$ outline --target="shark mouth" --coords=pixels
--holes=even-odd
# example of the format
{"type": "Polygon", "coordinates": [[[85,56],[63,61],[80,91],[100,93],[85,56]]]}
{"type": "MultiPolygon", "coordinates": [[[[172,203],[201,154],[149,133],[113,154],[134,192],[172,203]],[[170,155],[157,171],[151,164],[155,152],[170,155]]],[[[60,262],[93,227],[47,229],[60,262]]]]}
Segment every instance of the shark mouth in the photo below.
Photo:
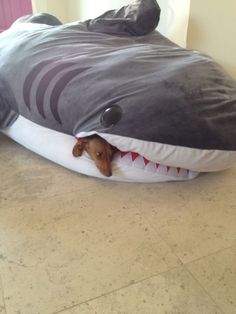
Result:
{"type": "Polygon", "coordinates": [[[191,171],[191,170],[180,167],[175,167],[151,161],[137,153],[133,152],[125,152],[117,150],[114,157],[114,161],[117,165],[126,166],[134,168],[141,169],[144,171],[155,173],[167,176],[176,177],[180,179],[182,179],[196,176],[197,172],[191,171]]]}
{"type": "MultiPolygon", "coordinates": [[[[159,174],[167,176],[175,177],[179,177],[181,179],[192,177],[195,177],[199,172],[192,171],[186,168],[182,167],[177,167],[164,164],[160,162],[155,162],[148,159],[140,154],[136,152],[127,151],[123,151],[119,149],[115,146],[110,143],[114,154],[113,159],[113,164],[123,167],[123,166],[135,168],[141,170],[159,174]]],[[[83,138],[76,135],[76,140],[83,138]]],[[[85,155],[90,158],[88,154],[85,155]]]]}
{"type": "MultiPolygon", "coordinates": [[[[146,173],[148,172],[154,174],[175,178],[177,180],[181,180],[193,178],[197,176],[198,172],[189,169],[184,167],[171,166],[160,162],[155,162],[148,159],[137,152],[127,151],[120,150],[118,147],[110,143],[113,151],[113,159],[112,164],[113,168],[118,168],[125,169],[129,172],[130,171],[141,171],[146,173]]],[[[85,136],[75,136],[77,141],[85,136]]],[[[85,152],[87,158],[90,159],[92,158],[85,152]]]]}
{"type": "Polygon", "coordinates": [[[1,131],[20,144],[34,152],[48,159],[69,169],[80,173],[86,175],[100,178],[110,180],[128,182],[145,183],[175,181],[185,181],[195,178],[198,174],[198,172],[193,171],[186,167],[175,167],[175,165],[169,165],[163,161],[159,162],[155,160],[151,160],[142,154],[124,149],[116,149],[117,146],[113,145],[115,151],[112,162],[112,177],[106,177],[101,174],[90,157],[86,155],[86,150],[84,153],[79,159],[73,157],[72,153],[72,149],[75,143],[75,137],[70,135],[59,132],[40,126],[21,116],[20,115],[11,126],[1,131]]]}

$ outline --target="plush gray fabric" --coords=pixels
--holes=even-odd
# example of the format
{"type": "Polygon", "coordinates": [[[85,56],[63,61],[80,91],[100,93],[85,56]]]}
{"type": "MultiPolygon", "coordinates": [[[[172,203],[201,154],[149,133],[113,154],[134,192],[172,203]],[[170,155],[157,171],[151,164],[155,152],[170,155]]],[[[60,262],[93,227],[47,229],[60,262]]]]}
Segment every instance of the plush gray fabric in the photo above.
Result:
{"type": "MultiPolygon", "coordinates": [[[[181,48],[164,37],[155,29],[159,20],[160,9],[155,0],[141,0],[132,5],[110,11],[95,19],[73,24],[51,26],[37,23],[30,17],[27,23],[16,24],[11,28],[0,35],[0,125],[3,127],[10,124],[19,114],[41,125],[64,133],[75,134],[80,131],[95,131],[109,133],[138,139],[194,148],[236,150],[236,85],[234,80],[226,74],[222,68],[209,57],[197,52],[181,48]]],[[[50,16],[44,15],[42,21],[50,21],[50,16]]]]}

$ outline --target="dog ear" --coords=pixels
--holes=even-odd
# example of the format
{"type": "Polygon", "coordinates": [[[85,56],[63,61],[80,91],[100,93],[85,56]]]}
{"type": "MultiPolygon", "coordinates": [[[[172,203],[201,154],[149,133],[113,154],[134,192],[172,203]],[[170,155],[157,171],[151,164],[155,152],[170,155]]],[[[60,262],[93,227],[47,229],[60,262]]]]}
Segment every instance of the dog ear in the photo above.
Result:
{"type": "Polygon", "coordinates": [[[75,144],[73,148],[72,153],[74,157],[80,157],[82,154],[85,147],[86,142],[87,141],[83,139],[79,139],[77,143],[75,144]]]}

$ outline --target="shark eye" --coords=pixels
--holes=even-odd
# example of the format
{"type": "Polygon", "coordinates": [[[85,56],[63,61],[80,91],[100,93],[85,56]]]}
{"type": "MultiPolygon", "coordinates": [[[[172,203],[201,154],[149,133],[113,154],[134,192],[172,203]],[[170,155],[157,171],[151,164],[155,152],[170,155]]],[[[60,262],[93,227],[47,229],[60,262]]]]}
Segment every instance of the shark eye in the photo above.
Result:
{"type": "Polygon", "coordinates": [[[102,114],[100,121],[103,127],[110,127],[117,123],[121,119],[122,115],[122,109],[117,104],[106,109],[105,110],[102,114]]]}

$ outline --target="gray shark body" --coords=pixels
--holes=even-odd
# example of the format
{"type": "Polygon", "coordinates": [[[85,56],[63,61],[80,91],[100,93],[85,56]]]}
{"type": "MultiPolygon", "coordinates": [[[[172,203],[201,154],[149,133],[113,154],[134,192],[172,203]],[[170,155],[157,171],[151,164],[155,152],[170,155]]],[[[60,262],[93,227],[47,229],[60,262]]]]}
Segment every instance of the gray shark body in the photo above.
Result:
{"type": "Polygon", "coordinates": [[[116,11],[112,10],[93,20],[63,25],[54,17],[44,15],[40,18],[28,17],[19,23],[15,23],[10,29],[0,34],[0,126],[3,128],[10,125],[20,115],[40,125],[61,132],[73,135],[83,132],[94,132],[112,134],[148,142],[154,142],[191,148],[235,151],[236,147],[236,83],[212,58],[198,52],[182,48],[170,41],[155,30],[159,20],[160,9],[155,0],[144,0],[116,11]]]}

